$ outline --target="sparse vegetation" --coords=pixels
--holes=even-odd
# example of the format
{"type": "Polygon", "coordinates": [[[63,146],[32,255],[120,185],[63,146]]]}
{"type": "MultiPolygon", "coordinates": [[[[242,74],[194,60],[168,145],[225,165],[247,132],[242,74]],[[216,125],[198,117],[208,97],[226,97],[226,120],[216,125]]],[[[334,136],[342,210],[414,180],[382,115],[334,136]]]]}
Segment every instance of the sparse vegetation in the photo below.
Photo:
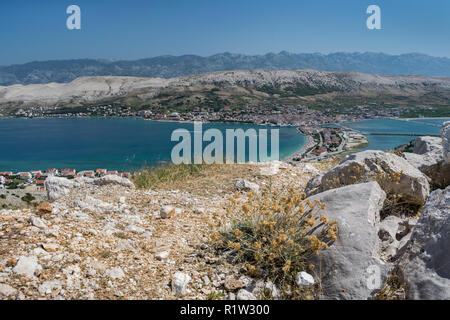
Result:
{"type": "Polygon", "coordinates": [[[314,265],[310,265],[309,261],[311,257],[318,254],[336,240],[338,229],[335,221],[328,221],[326,217],[320,214],[321,210],[325,208],[325,204],[318,201],[312,203],[309,199],[305,200],[305,194],[299,194],[292,188],[281,192],[269,187],[258,194],[251,192],[247,193],[248,201],[239,200],[239,193],[230,199],[230,206],[226,209],[231,222],[224,225],[216,232],[211,235],[213,245],[217,251],[223,252],[231,250],[232,263],[241,263],[250,276],[269,280],[278,285],[284,298],[297,299],[304,299],[314,297],[318,288],[300,289],[295,284],[295,277],[298,272],[314,270],[314,265]]]}
{"type": "Polygon", "coordinates": [[[22,197],[21,200],[29,204],[36,199],[36,198],[29,193],[26,193],[25,196],[22,197]]]}
{"type": "Polygon", "coordinates": [[[181,181],[188,178],[200,175],[205,169],[209,165],[201,164],[182,164],[178,165],[172,164],[165,164],[160,166],[152,168],[147,168],[142,170],[135,173],[133,177],[133,181],[138,188],[146,189],[155,188],[159,186],[177,181],[181,181]]]}

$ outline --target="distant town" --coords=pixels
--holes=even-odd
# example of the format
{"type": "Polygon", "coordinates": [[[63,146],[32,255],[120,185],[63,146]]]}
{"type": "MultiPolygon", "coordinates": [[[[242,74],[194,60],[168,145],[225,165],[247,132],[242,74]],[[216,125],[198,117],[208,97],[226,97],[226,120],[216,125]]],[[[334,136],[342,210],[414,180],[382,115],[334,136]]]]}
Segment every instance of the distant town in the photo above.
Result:
{"type": "Polygon", "coordinates": [[[397,107],[387,108],[374,105],[360,106],[340,108],[338,113],[335,108],[329,108],[315,109],[302,105],[266,104],[248,104],[240,108],[224,107],[219,108],[205,107],[194,107],[188,111],[181,111],[169,110],[157,105],[140,110],[135,110],[131,107],[111,105],[65,108],[55,106],[51,107],[45,107],[36,106],[18,110],[9,116],[23,118],[43,118],[104,117],[127,118],[141,118],[150,120],[171,121],[234,122],[250,123],[263,125],[294,126],[298,127],[319,125],[319,124],[370,119],[385,117],[399,117],[406,113],[408,109],[397,107]]]}
{"type": "Polygon", "coordinates": [[[129,178],[132,174],[129,172],[120,172],[113,170],[109,171],[106,169],[102,169],[82,171],[77,172],[75,169],[62,169],[60,170],[52,168],[45,171],[37,170],[26,172],[9,172],[11,171],[0,172],[0,189],[26,189],[30,191],[45,191],[45,180],[50,176],[64,177],[69,179],[73,179],[77,177],[88,177],[92,178],[97,177],[101,177],[107,175],[116,175],[129,178]]]}

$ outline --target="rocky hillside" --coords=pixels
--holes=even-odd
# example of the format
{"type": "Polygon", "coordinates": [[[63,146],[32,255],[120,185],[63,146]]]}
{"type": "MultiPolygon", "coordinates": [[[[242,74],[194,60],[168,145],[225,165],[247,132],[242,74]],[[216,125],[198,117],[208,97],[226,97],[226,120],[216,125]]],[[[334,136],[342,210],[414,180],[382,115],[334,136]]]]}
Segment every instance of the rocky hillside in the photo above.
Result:
{"type": "Polygon", "coordinates": [[[418,74],[432,76],[450,76],[450,59],[434,57],[421,54],[390,55],[379,53],[334,53],[326,55],[317,53],[309,54],[294,54],[284,51],[277,54],[273,53],[252,56],[240,54],[222,53],[207,57],[202,57],[193,55],[175,56],[164,56],[132,61],[115,61],[87,59],[35,62],[20,65],[4,66],[0,67],[0,85],[29,84],[35,84],[56,82],[61,83],[70,82],[80,77],[93,76],[122,76],[170,78],[210,72],[237,70],[268,69],[274,70],[289,69],[316,69],[328,71],[353,71],[391,75],[397,75],[418,74]]]}
{"type": "Polygon", "coordinates": [[[260,298],[281,299],[299,298],[310,299],[450,299],[450,258],[449,254],[450,216],[449,156],[450,121],[443,126],[440,140],[419,138],[414,147],[420,156],[411,162],[400,155],[378,151],[364,151],[337,161],[294,166],[278,162],[273,163],[210,167],[209,171],[192,179],[173,184],[166,182],[158,188],[136,189],[131,181],[113,175],[96,179],[78,178],[71,180],[50,177],[46,182],[49,202],[42,202],[37,209],[0,211],[0,299],[231,299],[248,300],[260,298]],[[280,269],[263,269],[277,264],[266,263],[276,257],[275,252],[290,253],[293,249],[298,250],[280,269]],[[278,278],[262,277],[266,272],[291,276],[295,280],[287,285],[278,278]],[[247,249],[256,254],[267,254],[267,258],[254,265],[248,263],[254,256],[244,254],[247,249]],[[257,226],[270,239],[255,240],[259,233],[247,233],[257,226]],[[223,243],[221,236],[228,240],[225,250],[217,250],[223,243]],[[443,170],[430,174],[430,165],[443,170]],[[324,226],[330,227],[324,234],[319,231],[324,226]],[[321,213],[315,220],[314,210],[321,213]],[[279,196],[280,202],[271,202],[279,196]],[[295,236],[298,242],[290,241],[295,236]]]}
{"type": "Polygon", "coordinates": [[[426,99],[431,99],[436,103],[445,104],[450,95],[450,78],[442,77],[408,76],[385,76],[352,72],[328,72],[312,70],[253,70],[251,71],[234,71],[210,73],[185,77],[168,79],[156,78],[108,77],[83,77],[66,84],[49,83],[23,86],[19,85],[0,87],[0,107],[32,105],[75,105],[104,102],[113,102],[137,105],[166,102],[167,97],[176,99],[178,104],[194,105],[199,102],[201,95],[215,95],[222,99],[228,99],[228,104],[233,104],[239,102],[232,100],[243,98],[262,100],[272,97],[283,98],[294,97],[298,98],[309,97],[320,99],[335,99],[336,95],[359,96],[372,96],[380,99],[384,96],[390,96],[400,101],[413,97],[421,98],[425,104],[426,99]]]}

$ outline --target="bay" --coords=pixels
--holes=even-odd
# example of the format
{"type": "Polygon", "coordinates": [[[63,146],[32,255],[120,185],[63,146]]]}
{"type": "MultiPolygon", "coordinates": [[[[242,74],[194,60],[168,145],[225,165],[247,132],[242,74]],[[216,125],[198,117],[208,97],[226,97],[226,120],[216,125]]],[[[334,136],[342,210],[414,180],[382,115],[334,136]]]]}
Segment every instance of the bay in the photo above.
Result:
{"type": "Polygon", "coordinates": [[[409,136],[406,134],[429,135],[439,135],[442,124],[447,121],[450,121],[450,118],[433,118],[431,119],[407,119],[403,120],[393,119],[378,119],[353,122],[345,122],[344,125],[349,128],[365,133],[385,133],[388,135],[367,135],[369,142],[369,146],[361,150],[389,150],[418,138],[414,136],[409,136]],[[390,135],[387,133],[396,134],[405,134],[404,136],[390,135]]]}
{"type": "MultiPolygon", "coordinates": [[[[193,132],[193,124],[189,123],[149,121],[141,119],[129,119],[71,118],[69,119],[0,119],[0,171],[10,171],[17,172],[22,171],[70,168],[78,170],[94,170],[98,168],[105,168],[110,170],[133,171],[143,167],[169,161],[172,149],[178,142],[171,142],[171,134],[176,129],[186,129],[193,132]]],[[[226,123],[208,123],[203,125],[203,132],[210,128],[218,128],[224,135],[226,129],[271,129],[276,128],[280,129],[280,160],[303,147],[306,141],[305,137],[292,127],[267,127],[248,124],[226,123]]]]}

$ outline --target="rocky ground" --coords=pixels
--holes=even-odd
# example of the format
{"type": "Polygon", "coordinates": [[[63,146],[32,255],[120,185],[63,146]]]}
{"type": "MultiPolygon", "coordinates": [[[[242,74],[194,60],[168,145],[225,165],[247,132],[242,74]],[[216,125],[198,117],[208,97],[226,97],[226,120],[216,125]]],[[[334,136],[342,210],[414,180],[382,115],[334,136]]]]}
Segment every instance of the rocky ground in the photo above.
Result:
{"type": "MultiPolygon", "coordinates": [[[[211,255],[208,245],[210,232],[215,229],[224,213],[228,197],[239,191],[235,185],[239,178],[245,178],[261,185],[270,183],[280,188],[292,184],[302,189],[317,170],[312,166],[294,167],[279,163],[265,165],[236,165],[235,169],[224,166],[220,172],[211,173],[192,182],[185,182],[181,189],[139,190],[119,180],[93,184],[84,179],[71,183],[58,181],[48,188],[52,203],[45,203],[36,209],[0,210],[0,297],[10,299],[171,299],[182,297],[188,299],[201,299],[231,297],[241,288],[257,284],[250,279],[239,275],[239,267],[230,265],[222,258],[211,255]]],[[[241,180],[242,188],[254,185],[250,182],[241,180]]]]}

